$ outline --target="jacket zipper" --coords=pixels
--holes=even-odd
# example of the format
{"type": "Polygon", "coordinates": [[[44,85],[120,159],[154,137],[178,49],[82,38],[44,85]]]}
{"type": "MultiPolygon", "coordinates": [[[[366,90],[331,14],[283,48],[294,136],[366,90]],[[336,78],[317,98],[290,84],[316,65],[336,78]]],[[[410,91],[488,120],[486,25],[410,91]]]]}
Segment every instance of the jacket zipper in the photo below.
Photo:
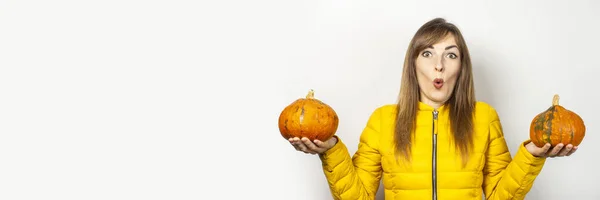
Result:
{"type": "Polygon", "coordinates": [[[438,111],[434,109],[433,114],[433,120],[432,141],[433,145],[432,154],[432,198],[433,200],[437,200],[437,179],[436,181],[437,175],[437,158],[436,160],[437,154],[437,125],[438,111]]]}

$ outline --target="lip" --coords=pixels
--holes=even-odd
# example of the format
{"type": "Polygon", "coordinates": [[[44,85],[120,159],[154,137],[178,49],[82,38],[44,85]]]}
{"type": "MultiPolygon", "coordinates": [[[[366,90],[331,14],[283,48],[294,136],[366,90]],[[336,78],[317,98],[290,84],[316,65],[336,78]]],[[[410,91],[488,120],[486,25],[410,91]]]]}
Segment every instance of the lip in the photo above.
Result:
{"type": "Polygon", "coordinates": [[[434,78],[433,84],[436,89],[438,89],[442,88],[444,84],[444,80],[440,78],[436,78],[435,80],[434,78]]]}

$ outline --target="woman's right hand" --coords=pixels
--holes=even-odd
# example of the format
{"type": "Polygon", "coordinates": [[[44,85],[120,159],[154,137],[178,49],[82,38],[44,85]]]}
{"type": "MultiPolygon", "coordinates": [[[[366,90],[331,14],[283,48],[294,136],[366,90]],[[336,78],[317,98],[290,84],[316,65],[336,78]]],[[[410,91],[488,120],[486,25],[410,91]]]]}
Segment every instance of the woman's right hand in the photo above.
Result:
{"type": "Polygon", "coordinates": [[[336,137],[332,137],[326,141],[324,142],[317,140],[311,141],[307,138],[305,137],[301,138],[295,137],[293,138],[289,138],[289,142],[293,145],[296,150],[299,151],[309,154],[321,154],[325,152],[331,148],[337,143],[337,139],[336,137]]]}

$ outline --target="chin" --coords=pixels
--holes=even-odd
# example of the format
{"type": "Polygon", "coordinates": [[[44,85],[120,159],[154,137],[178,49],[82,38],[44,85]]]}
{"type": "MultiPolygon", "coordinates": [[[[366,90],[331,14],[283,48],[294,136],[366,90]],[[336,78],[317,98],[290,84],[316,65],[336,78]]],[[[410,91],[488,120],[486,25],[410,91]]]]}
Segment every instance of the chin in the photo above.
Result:
{"type": "Polygon", "coordinates": [[[449,99],[447,98],[433,98],[435,99],[431,99],[436,102],[441,102],[442,104],[447,103],[445,102],[449,99]]]}
{"type": "Polygon", "coordinates": [[[441,92],[437,91],[430,94],[431,100],[435,101],[436,102],[444,102],[444,103],[449,99],[450,95],[450,94],[446,92],[441,92]]]}

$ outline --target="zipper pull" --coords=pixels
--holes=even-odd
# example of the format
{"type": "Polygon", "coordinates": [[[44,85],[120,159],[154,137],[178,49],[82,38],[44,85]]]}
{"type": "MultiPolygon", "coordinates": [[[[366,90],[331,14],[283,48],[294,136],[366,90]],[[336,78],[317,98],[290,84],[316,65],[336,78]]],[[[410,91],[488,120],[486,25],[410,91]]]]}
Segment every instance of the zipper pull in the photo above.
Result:
{"type": "Polygon", "coordinates": [[[437,120],[438,115],[438,111],[436,110],[434,110],[433,113],[433,119],[436,120],[437,120]]]}

